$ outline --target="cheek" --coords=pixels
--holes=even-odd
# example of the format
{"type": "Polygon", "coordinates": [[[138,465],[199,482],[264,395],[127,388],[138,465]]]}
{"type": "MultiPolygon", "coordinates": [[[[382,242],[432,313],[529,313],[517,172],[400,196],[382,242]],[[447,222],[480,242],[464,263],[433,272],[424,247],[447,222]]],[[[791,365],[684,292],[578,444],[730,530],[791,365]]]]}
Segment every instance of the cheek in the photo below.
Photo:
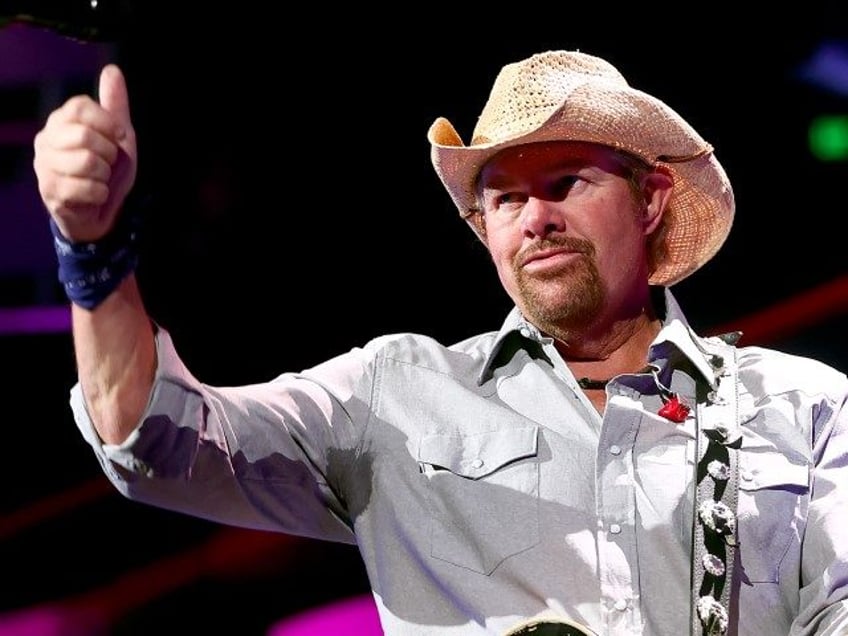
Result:
{"type": "Polygon", "coordinates": [[[637,246],[645,241],[645,237],[641,210],[637,209],[632,197],[627,193],[623,193],[617,197],[601,201],[601,205],[596,208],[594,213],[586,217],[585,223],[581,228],[585,236],[590,236],[595,244],[601,246],[613,252],[630,249],[630,246],[637,246]]]}
{"type": "Polygon", "coordinates": [[[513,266],[514,258],[521,246],[520,242],[513,243],[512,241],[506,240],[504,236],[494,237],[490,236],[488,242],[489,253],[501,281],[507,288],[511,288],[515,275],[513,266]]]}
{"type": "Polygon", "coordinates": [[[595,241],[596,253],[596,259],[601,270],[608,272],[631,272],[637,270],[645,251],[645,238],[638,226],[629,224],[620,226],[614,234],[607,234],[595,241]]]}

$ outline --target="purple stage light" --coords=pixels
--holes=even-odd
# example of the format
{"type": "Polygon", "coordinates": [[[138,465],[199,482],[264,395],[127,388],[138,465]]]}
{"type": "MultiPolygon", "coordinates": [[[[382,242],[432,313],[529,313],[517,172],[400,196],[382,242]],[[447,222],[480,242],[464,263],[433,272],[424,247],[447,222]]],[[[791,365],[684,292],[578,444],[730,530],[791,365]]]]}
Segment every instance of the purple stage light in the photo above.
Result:
{"type": "Polygon", "coordinates": [[[39,334],[69,332],[71,325],[70,306],[32,306],[26,307],[0,308],[0,335],[39,334]]]}

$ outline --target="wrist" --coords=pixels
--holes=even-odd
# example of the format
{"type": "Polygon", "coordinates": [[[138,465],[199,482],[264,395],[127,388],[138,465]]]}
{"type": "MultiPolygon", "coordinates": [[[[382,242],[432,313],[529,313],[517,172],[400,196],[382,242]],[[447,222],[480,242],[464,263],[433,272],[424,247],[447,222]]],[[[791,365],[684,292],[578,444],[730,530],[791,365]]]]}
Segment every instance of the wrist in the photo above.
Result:
{"type": "Polygon", "coordinates": [[[74,242],[65,237],[51,216],[50,225],[58,261],[58,277],[69,300],[86,309],[93,309],[109,296],[128,275],[136,268],[138,260],[138,236],[139,214],[125,209],[109,233],[95,241],[74,242]]]}

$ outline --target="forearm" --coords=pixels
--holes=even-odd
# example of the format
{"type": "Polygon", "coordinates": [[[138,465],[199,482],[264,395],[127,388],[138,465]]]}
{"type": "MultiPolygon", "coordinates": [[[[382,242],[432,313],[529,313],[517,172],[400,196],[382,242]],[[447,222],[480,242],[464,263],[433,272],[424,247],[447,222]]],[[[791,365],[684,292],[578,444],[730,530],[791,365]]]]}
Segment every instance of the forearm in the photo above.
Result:
{"type": "Polygon", "coordinates": [[[79,380],[90,417],[102,441],[109,444],[121,444],[137,425],[148,401],[156,368],[156,357],[153,325],[143,305],[135,276],[131,273],[113,293],[91,311],[72,305],[73,338],[79,380]]]}

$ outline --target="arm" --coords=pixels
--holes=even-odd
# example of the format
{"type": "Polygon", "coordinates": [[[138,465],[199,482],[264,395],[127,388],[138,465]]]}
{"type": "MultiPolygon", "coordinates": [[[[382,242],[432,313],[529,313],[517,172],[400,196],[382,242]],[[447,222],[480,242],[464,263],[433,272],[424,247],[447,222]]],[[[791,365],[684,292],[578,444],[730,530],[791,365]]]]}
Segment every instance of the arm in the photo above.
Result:
{"type": "Polygon", "coordinates": [[[841,402],[834,402],[819,411],[819,421],[815,422],[813,454],[812,491],[806,530],[803,538],[800,601],[800,611],[791,633],[822,636],[845,634],[848,629],[848,534],[845,529],[848,515],[848,404],[843,396],[841,402]]]}
{"type": "MultiPolygon", "coordinates": [[[[137,166],[136,139],[130,116],[126,82],[119,68],[108,64],[100,74],[99,102],[87,96],[74,96],[51,114],[35,138],[34,167],[42,200],[62,235],[72,243],[95,242],[105,237],[114,226],[126,197],[134,185],[137,166]]],[[[121,443],[137,425],[150,393],[155,367],[155,351],[152,325],[142,302],[135,276],[131,272],[113,292],[91,310],[72,304],[73,337],[80,384],[95,428],[105,443],[121,443]]]]}
{"type": "MultiPolygon", "coordinates": [[[[221,388],[203,385],[185,368],[165,328],[156,329],[145,309],[135,276],[113,276],[108,285],[99,288],[95,275],[91,296],[66,287],[72,303],[73,338],[79,380],[71,391],[71,405],[77,425],[115,487],[130,499],[228,524],[281,531],[347,542],[354,541],[345,504],[335,487],[357,458],[357,449],[368,420],[373,353],[350,354],[314,370],[312,379],[294,373],[257,385],[221,388]]],[[[89,243],[104,247],[105,256],[126,237],[121,208],[135,178],[136,150],[124,79],[117,67],[107,66],[100,76],[100,102],[85,96],[73,97],[51,114],[35,141],[35,167],[41,196],[58,231],[57,252],[71,263],[86,263],[89,243]]],[[[88,285],[87,275],[70,278],[88,285]]],[[[112,261],[92,258],[97,267],[112,261]]]]}

